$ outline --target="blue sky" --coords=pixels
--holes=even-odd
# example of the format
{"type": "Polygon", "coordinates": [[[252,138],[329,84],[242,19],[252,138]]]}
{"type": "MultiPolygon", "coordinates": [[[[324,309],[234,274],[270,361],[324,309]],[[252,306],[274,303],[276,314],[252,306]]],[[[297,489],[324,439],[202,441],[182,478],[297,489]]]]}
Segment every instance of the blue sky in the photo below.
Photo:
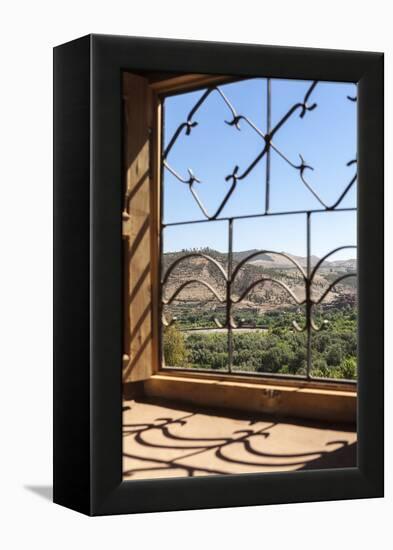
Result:
{"type": "MultiPolygon", "coordinates": [[[[356,157],[356,103],[349,101],[347,95],[356,96],[356,85],[344,83],[319,82],[308,101],[319,105],[302,119],[297,111],[277,133],[272,142],[293,162],[299,164],[299,152],[315,171],[305,171],[306,178],[326,203],[333,204],[354,175],[356,164],[347,168],[346,163],[356,157]]],[[[241,130],[225,124],[224,120],[231,120],[231,113],[217,92],[213,92],[193,118],[198,124],[187,137],[183,131],[167,158],[168,162],[181,176],[188,177],[187,168],[191,169],[202,182],[194,184],[198,194],[210,213],[215,211],[231,183],[224,180],[237,164],[240,175],[262,150],[264,142],[243,120],[240,124],[241,130]]],[[[255,248],[285,251],[298,255],[306,256],[306,215],[290,215],[239,220],[234,222],[234,251],[255,248]]],[[[276,152],[271,151],[270,212],[316,209],[322,207],[301,181],[298,171],[287,164],[276,152]]],[[[356,212],[336,213],[332,212],[312,215],[312,254],[319,256],[338,246],[356,244],[356,212]]],[[[227,221],[169,227],[164,230],[164,251],[207,246],[223,251],[227,249],[227,221]]],[[[261,131],[266,132],[266,80],[260,78],[219,86],[239,113],[247,116],[261,131]]],[[[265,157],[244,180],[239,181],[236,190],[220,215],[222,217],[263,213],[265,206],[265,157]]],[[[179,182],[168,170],[164,170],[164,223],[204,219],[186,184],[179,182]]],[[[272,127],[294,103],[301,102],[311,82],[273,79],[271,83],[272,111],[272,127]]],[[[187,115],[204,91],[199,91],[165,98],[164,144],[167,144],[179,124],[186,120],[187,115]]],[[[342,202],[339,207],[356,207],[356,183],[342,202]]],[[[351,249],[336,255],[333,259],[356,256],[351,249]]]]}

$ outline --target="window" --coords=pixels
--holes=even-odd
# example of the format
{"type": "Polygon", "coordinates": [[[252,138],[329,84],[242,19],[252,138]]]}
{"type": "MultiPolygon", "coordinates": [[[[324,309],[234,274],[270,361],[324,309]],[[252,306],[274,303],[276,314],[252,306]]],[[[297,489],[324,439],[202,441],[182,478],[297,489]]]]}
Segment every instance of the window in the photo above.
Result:
{"type": "Polygon", "coordinates": [[[255,78],[241,80],[193,75],[174,77],[124,74],[125,117],[125,160],[126,188],[123,214],[125,245],[125,333],[124,377],[128,380],[142,380],[158,369],[221,374],[349,381],[356,381],[356,324],[357,314],[356,285],[356,89],[352,84],[255,78]]]}

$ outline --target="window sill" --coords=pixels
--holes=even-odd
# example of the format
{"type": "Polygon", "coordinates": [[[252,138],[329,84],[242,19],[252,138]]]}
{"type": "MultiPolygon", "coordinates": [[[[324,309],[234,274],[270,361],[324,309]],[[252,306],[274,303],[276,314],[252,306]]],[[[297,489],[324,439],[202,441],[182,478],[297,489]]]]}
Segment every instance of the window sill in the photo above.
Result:
{"type": "Polygon", "coordinates": [[[356,385],[346,385],[333,383],[309,382],[293,380],[260,379],[229,375],[222,375],[176,372],[166,370],[156,374],[144,381],[144,392],[147,396],[175,400],[179,402],[191,403],[204,407],[213,407],[258,413],[264,413],[290,417],[335,422],[343,422],[356,423],[357,400],[356,385]]]}

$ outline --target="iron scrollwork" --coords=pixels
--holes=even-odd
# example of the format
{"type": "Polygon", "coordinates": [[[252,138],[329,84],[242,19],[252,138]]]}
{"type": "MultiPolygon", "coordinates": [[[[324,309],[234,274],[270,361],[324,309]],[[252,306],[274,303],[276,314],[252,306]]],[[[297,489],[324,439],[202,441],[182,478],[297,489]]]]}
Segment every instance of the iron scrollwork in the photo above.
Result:
{"type": "MultiPolygon", "coordinates": [[[[357,173],[353,175],[341,193],[332,204],[328,204],[316,191],[306,178],[305,174],[307,170],[314,170],[299,153],[300,162],[291,161],[282,150],[275,145],[273,139],[282,127],[297,113],[302,120],[307,114],[317,108],[317,103],[312,101],[312,95],[319,82],[315,81],[308,87],[302,100],[292,105],[280,120],[270,129],[271,109],[271,94],[270,79],[267,79],[267,131],[263,132],[245,114],[239,114],[222,89],[216,86],[207,88],[187,115],[186,120],[179,125],[172,136],[162,154],[162,167],[169,172],[180,182],[186,185],[204,217],[200,220],[162,224],[162,228],[190,223],[224,220],[228,222],[228,268],[226,269],[215,259],[207,254],[196,252],[180,257],[169,266],[161,281],[162,291],[168,282],[173,271],[179,264],[194,256],[200,257],[215,266],[225,286],[226,291],[224,296],[206,280],[195,277],[182,282],[173,292],[170,297],[161,299],[164,307],[170,305],[188,285],[197,284],[205,287],[220,304],[225,304],[226,311],[224,324],[214,317],[215,324],[219,327],[228,329],[228,370],[231,371],[232,361],[232,330],[239,328],[232,315],[233,306],[242,302],[255,287],[268,283],[279,286],[297,306],[305,306],[305,323],[302,327],[294,320],[293,325],[296,331],[307,333],[307,369],[306,378],[311,378],[311,334],[320,330],[325,322],[318,327],[314,320],[314,307],[320,305],[334,287],[349,277],[356,277],[356,272],[347,273],[334,280],[318,298],[313,297],[312,289],[316,274],[324,261],[333,254],[345,249],[356,248],[356,246],[342,246],[327,253],[311,269],[311,251],[310,247],[311,227],[311,217],[313,213],[340,211],[352,211],[356,208],[338,208],[356,181],[357,173]],[[258,250],[239,262],[233,271],[233,254],[232,245],[234,220],[247,217],[254,218],[264,216],[290,214],[294,212],[269,213],[270,173],[270,162],[267,163],[266,178],[265,211],[260,214],[234,217],[219,217],[226,205],[234,193],[239,182],[246,179],[264,156],[270,157],[271,150],[275,152],[278,156],[299,173],[300,181],[319,203],[320,209],[302,211],[307,217],[307,268],[305,269],[292,257],[285,253],[272,250],[258,250]],[[227,108],[231,119],[223,121],[229,126],[241,132],[242,124],[248,125],[262,140],[262,149],[251,163],[242,171],[238,165],[224,178],[230,185],[223,199],[213,213],[209,213],[195,189],[196,184],[201,184],[201,179],[188,167],[188,175],[182,175],[169,163],[169,156],[181,135],[189,136],[199,123],[195,118],[200,108],[212,93],[217,93],[227,108]],[[236,278],[245,264],[260,254],[270,254],[285,257],[301,275],[305,291],[304,298],[300,299],[283,281],[273,277],[261,277],[254,281],[237,297],[233,293],[236,278]]],[[[162,325],[168,326],[177,319],[168,320],[162,310],[162,325]]],[[[356,164],[356,158],[346,164],[351,167],[356,164]]],[[[347,96],[348,100],[356,103],[356,97],[347,96]]]]}

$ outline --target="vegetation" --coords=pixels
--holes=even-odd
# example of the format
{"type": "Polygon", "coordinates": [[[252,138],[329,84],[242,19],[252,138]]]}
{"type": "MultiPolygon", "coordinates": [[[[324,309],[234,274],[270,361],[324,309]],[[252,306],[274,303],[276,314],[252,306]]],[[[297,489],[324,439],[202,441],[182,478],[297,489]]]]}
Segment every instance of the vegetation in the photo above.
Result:
{"type": "MultiPolygon", "coordinates": [[[[231,293],[238,297],[245,293],[241,302],[233,308],[232,314],[237,326],[244,330],[233,330],[233,370],[270,373],[305,374],[307,367],[307,342],[305,333],[296,331],[293,325],[294,321],[302,328],[305,323],[305,308],[298,306],[279,285],[268,282],[251,287],[252,283],[264,277],[285,283],[297,295],[304,293],[304,283],[300,271],[282,257],[273,254],[263,253],[242,265],[231,287],[231,293]]],[[[168,319],[176,318],[176,322],[164,331],[163,344],[166,365],[203,369],[226,370],[228,363],[228,339],[226,330],[217,330],[216,319],[223,325],[226,317],[225,305],[221,303],[202,285],[194,283],[183,288],[180,294],[163,309],[168,319]]],[[[314,376],[347,379],[356,379],[357,329],[356,293],[357,277],[348,277],[336,285],[313,313],[315,324],[321,327],[321,332],[312,332],[311,347],[311,372],[314,376]]],[[[226,292],[225,281],[217,266],[203,258],[194,255],[177,264],[171,273],[164,290],[168,299],[186,280],[199,279],[211,285],[222,298],[226,292]]],[[[353,274],[356,269],[356,258],[332,262],[326,261],[319,268],[313,283],[314,296],[321,296],[331,283],[345,274],[353,274]]],[[[228,259],[226,254],[207,248],[166,253],[162,256],[164,272],[175,261],[190,253],[208,254],[226,269],[228,259]]],[[[233,252],[233,268],[238,264],[257,251],[233,252]]],[[[300,265],[305,265],[306,258],[294,257],[300,265]]],[[[319,258],[311,257],[314,264],[319,258]]]]}
{"type": "MultiPolygon", "coordinates": [[[[253,372],[300,374],[306,373],[306,334],[295,331],[292,327],[292,321],[297,320],[302,325],[301,316],[296,312],[270,311],[264,315],[252,318],[251,313],[247,321],[257,327],[263,326],[265,330],[233,333],[233,366],[235,370],[253,372]]],[[[327,319],[328,323],[322,325],[322,331],[312,334],[312,375],[320,377],[328,377],[340,379],[356,379],[356,310],[349,308],[342,310],[327,311],[323,315],[323,319],[327,319]]],[[[225,369],[227,365],[227,332],[182,332],[175,324],[164,331],[164,347],[165,361],[167,365],[204,369],[225,369]]],[[[195,321],[191,315],[188,328],[195,328],[195,321]]],[[[322,324],[322,317],[315,316],[316,325],[322,324]]],[[[187,328],[187,322],[183,318],[181,329],[187,328]]]]}
{"type": "Polygon", "coordinates": [[[186,364],[188,361],[188,356],[185,344],[185,339],[183,333],[178,330],[173,324],[172,326],[166,328],[164,332],[163,342],[164,348],[164,352],[166,364],[173,366],[180,366],[186,364]]]}

